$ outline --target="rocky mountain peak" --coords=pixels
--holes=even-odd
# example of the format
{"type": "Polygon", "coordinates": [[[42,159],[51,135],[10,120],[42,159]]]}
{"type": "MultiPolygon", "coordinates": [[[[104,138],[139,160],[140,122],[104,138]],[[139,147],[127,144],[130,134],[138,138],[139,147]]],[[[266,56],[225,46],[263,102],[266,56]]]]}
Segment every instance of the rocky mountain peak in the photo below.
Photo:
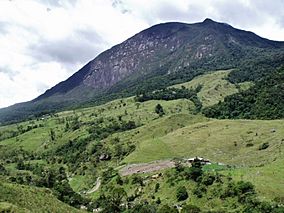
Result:
{"type": "Polygon", "coordinates": [[[202,23],[207,24],[218,23],[209,18],[206,18],[202,23]]]}
{"type": "Polygon", "coordinates": [[[127,96],[132,95],[141,90],[150,90],[154,88],[159,88],[170,85],[176,82],[182,82],[187,80],[201,72],[223,69],[236,68],[245,60],[249,60],[253,61],[267,54],[271,55],[278,51],[283,53],[284,47],[284,42],[271,41],[260,37],[253,33],[237,29],[227,24],[216,22],[211,19],[207,18],[203,22],[192,24],[174,22],[158,24],[140,32],[123,42],[100,54],[68,79],[56,85],[37,98],[30,102],[19,104],[1,111],[6,120],[12,120],[13,117],[24,117],[35,112],[40,113],[43,111],[57,110],[72,106],[77,106],[87,102],[95,102],[103,100],[109,100],[120,95],[127,96]]]}

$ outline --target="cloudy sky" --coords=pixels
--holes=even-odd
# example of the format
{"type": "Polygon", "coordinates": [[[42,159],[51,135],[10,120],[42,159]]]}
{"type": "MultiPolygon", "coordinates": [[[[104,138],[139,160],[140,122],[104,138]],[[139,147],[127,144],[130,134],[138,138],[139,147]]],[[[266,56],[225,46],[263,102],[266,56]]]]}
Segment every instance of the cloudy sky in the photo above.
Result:
{"type": "Polygon", "coordinates": [[[226,22],[235,27],[252,31],[263,37],[275,40],[284,40],[284,0],[175,0],[71,0],[0,0],[0,108],[16,103],[33,99],[48,89],[71,75],[101,52],[120,42],[140,31],[152,25],[163,22],[174,21],[193,23],[202,21],[207,17],[219,22],[226,22]]]}

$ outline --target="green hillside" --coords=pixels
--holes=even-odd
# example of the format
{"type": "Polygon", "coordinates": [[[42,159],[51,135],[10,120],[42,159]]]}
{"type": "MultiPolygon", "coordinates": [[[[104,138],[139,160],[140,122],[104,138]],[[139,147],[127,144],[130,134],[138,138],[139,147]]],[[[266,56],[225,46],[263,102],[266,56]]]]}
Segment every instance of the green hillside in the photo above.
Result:
{"type": "Polygon", "coordinates": [[[60,201],[54,196],[50,190],[16,184],[13,184],[4,182],[0,182],[0,212],[56,212],[61,213],[65,212],[67,213],[76,212],[80,212],[79,210],[75,209],[60,201]]]}
{"type": "Polygon", "coordinates": [[[218,103],[219,101],[223,101],[225,97],[236,93],[240,91],[248,89],[252,84],[251,82],[245,82],[237,84],[233,84],[227,80],[228,76],[232,70],[220,70],[222,71],[218,71],[208,74],[199,76],[195,78],[191,81],[173,86],[173,87],[180,88],[183,86],[187,88],[195,88],[199,86],[203,86],[200,92],[198,92],[198,96],[202,103],[204,107],[211,106],[218,103]]]}
{"type": "Polygon", "coordinates": [[[227,97],[224,102],[218,104],[214,106],[206,108],[203,112],[206,116],[210,117],[219,118],[228,118],[230,119],[235,118],[258,119],[283,119],[284,117],[284,68],[280,69],[272,72],[268,75],[259,81],[253,86],[247,90],[227,97]]]}
{"type": "Polygon", "coordinates": [[[180,90],[166,89],[146,94],[151,98],[156,100],[138,101],[136,97],[118,99],[99,106],[67,111],[43,116],[37,119],[11,125],[0,127],[0,210],[19,212],[72,212],[84,205],[90,211],[100,209],[107,212],[106,208],[123,210],[127,202],[129,212],[140,212],[135,210],[139,205],[159,211],[166,205],[171,209],[175,204],[185,208],[189,204],[204,211],[227,212],[234,209],[238,212],[249,212],[253,209],[259,209],[255,212],[262,212],[266,209],[278,211],[278,205],[283,203],[284,185],[282,175],[284,171],[283,165],[284,125],[283,120],[219,120],[206,117],[200,113],[196,103],[201,102],[203,107],[212,106],[241,91],[248,91],[254,86],[250,83],[233,84],[226,80],[231,70],[223,70],[196,77],[192,81],[173,86],[180,90]],[[118,173],[127,166],[148,165],[152,163],[174,159],[174,166],[153,172],[131,174],[121,177],[118,173]],[[192,169],[183,159],[200,156],[210,160],[214,164],[192,169]],[[184,185],[189,198],[178,200],[177,193],[184,185]],[[187,98],[179,98],[186,92],[193,94],[187,98]]]}
{"type": "MultiPolygon", "coordinates": [[[[264,163],[271,162],[274,158],[281,157],[283,155],[277,156],[281,153],[283,134],[284,136],[284,125],[283,120],[267,121],[260,121],[238,120],[234,121],[226,120],[212,120],[210,121],[198,123],[184,127],[169,133],[161,137],[149,138],[145,140],[141,140],[135,151],[125,158],[125,162],[144,162],[158,160],[162,158],[185,157],[204,156],[202,157],[208,158],[214,162],[218,162],[233,165],[243,166],[260,165],[264,163]],[[269,143],[269,147],[264,150],[259,150],[259,146],[264,143],[269,143]]],[[[161,129],[161,124],[157,126],[161,129]]],[[[185,117],[181,116],[182,120],[185,117]]]]}

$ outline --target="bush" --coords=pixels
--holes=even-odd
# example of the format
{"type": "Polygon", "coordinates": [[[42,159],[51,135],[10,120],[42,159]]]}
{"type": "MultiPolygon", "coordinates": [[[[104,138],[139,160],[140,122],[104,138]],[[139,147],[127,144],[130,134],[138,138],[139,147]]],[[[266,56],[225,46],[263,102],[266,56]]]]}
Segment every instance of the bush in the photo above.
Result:
{"type": "Polygon", "coordinates": [[[132,184],[140,184],[138,185],[143,186],[144,185],[143,182],[143,178],[142,177],[135,174],[132,176],[132,184]]]}
{"type": "Polygon", "coordinates": [[[236,189],[239,195],[240,194],[255,194],[254,184],[253,186],[253,184],[249,182],[239,181],[238,183],[237,181],[236,189]]]}
{"type": "Polygon", "coordinates": [[[191,167],[189,168],[185,168],[184,173],[186,179],[191,179],[195,181],[197,181],[198,178],[202,176],[202,168],[195,167],[191,167]]]}
{"type": "Polygon", "coordinates": [[[158,197],[156,201],[155,200],[156,204],[160,205],[158,204],[161,204],[161,201],[159,197],[158,197]]]}
{"type": "Polygon", "coordinates": [[[176,196],[178,201],[182,201],[187,199],[188,198],[188,194],[186,189],[185,186],[180,186],[182,187],[177,188],[176,196]]]}
{"type": "Polygon", "coordinates": [[[163,116],[165,114],[163,108],[160,104],[157,104],[155,108],[155,112],[160,116],[163,116]]]}
{"type": "Polygon", "coordinates": [[[261,150],[267,149],[269,147],[269,143],[267,142],[262,144],[261,144],[258,149],[261,150]]]}
{"type": "Polygon", "coordinates": [[[158,183],[156,183],[155,188],[155,193],[158,192],[159,188],[160,188],[160,184],[158,183]]]}
{"type": "Polygon", "coordinates": [[[16,165],[16,168],[19,170],[24,170],[25,168],[24,161],[21,159],[19,159],[16,165]]]}
{"type": "Polygon", "coordinates": [[[204,174],[202,177],[202,181],[201,179],[202,184],[203,184],[207,186],[212,185],[214,182],[216,178],[214,175],[207,173],[208,174],[204,174]]]}

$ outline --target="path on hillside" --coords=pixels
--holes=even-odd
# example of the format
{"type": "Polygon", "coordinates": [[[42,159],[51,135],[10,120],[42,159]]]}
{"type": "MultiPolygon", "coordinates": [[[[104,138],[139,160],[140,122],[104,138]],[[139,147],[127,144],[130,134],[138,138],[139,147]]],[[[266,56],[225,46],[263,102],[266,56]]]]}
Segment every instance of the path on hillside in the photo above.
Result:
{"type": "Polygon", "coordinates": [[[134,164],[128,165],[121,169],[120,169],[119,173],[123,176],[125,176],[135,174],[152,172],[161,170],[163,169],[176,167],[173,161],[169,160],[163,160],[161,161],[156,161],[149,163],[134,164]]]}
{"type": "Polygon", "coordinates": [[[99,176],[96,181],[96,183],[94,187],[88,191],[87,190],[86,194],[90,194],[98,190],[101,184],[101,179],[99,176]]]}

